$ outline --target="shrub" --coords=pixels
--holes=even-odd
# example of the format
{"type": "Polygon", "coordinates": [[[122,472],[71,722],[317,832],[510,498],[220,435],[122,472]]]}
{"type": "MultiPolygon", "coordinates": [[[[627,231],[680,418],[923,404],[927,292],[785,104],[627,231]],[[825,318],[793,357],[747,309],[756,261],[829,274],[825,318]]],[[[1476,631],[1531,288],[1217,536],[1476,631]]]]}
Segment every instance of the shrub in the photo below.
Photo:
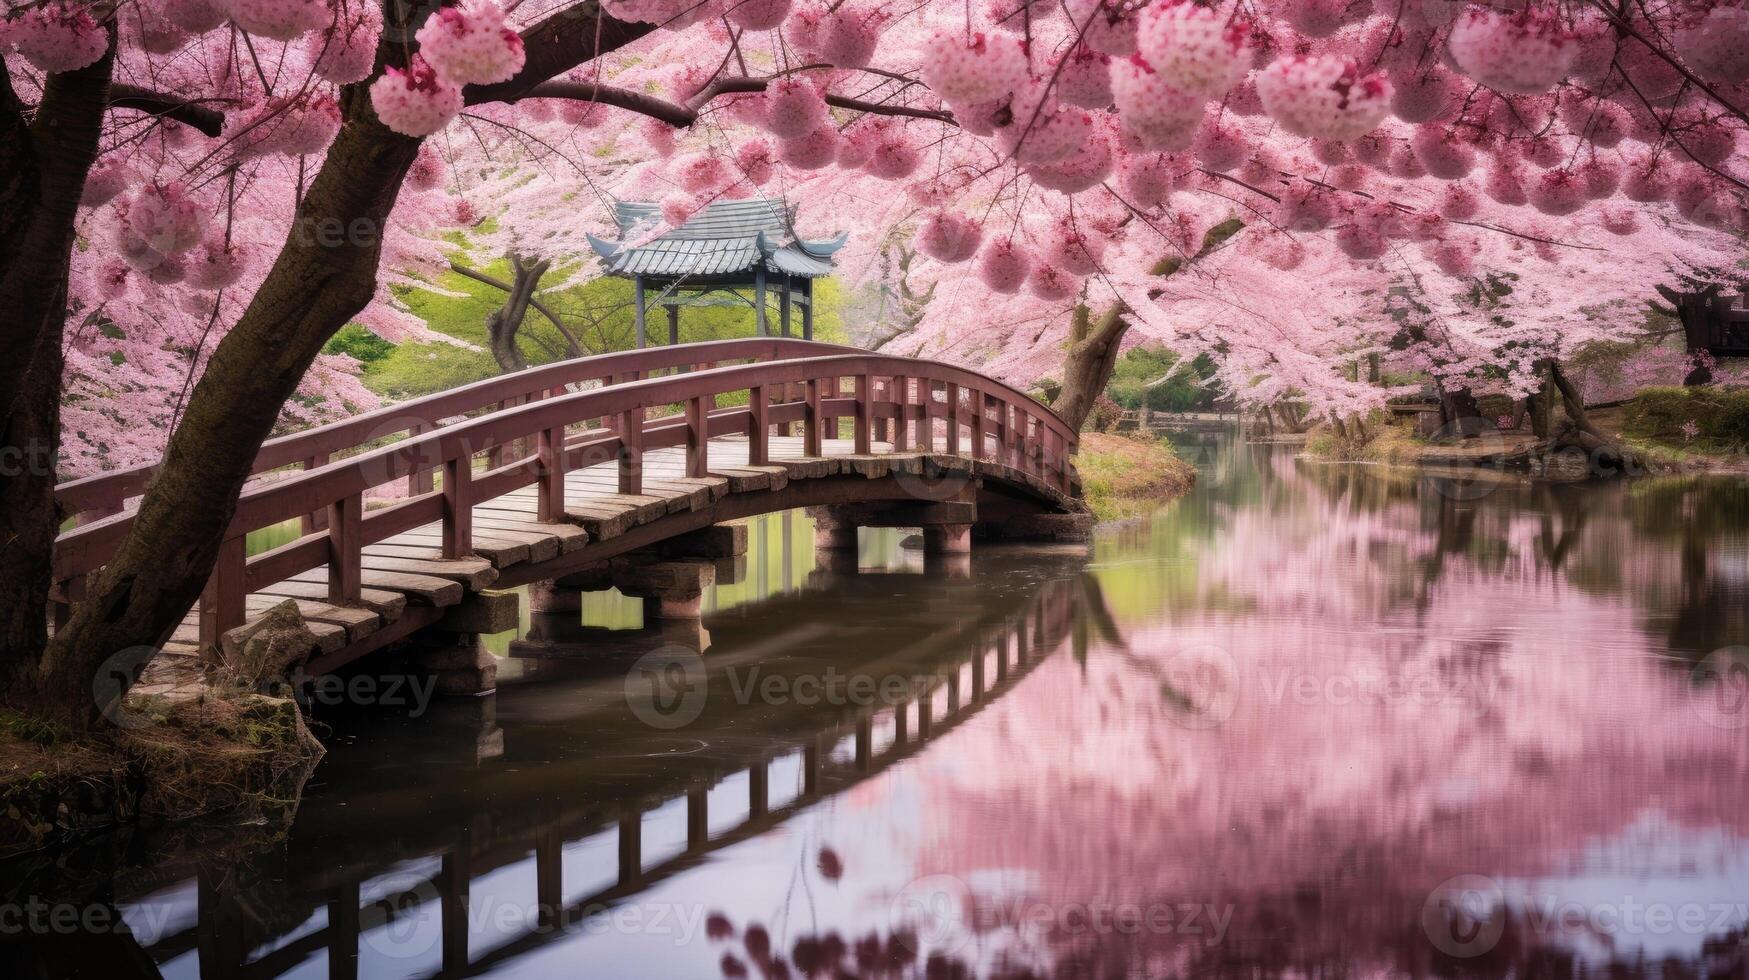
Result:
{"type": "Polygon", "coordinates": [[[1633,437],[1676,445],[1698,442],[1717,448],[1739,448],[1749,444],[1749,389],[1727,389],[1708,386],[1690,387],[1663,386],[1643,389],[1624,408],[1624,432],[1633,437]],[[1690,441],[1683,427],[1691,422],[1697,431],[1694,439],[1690,441]]]}

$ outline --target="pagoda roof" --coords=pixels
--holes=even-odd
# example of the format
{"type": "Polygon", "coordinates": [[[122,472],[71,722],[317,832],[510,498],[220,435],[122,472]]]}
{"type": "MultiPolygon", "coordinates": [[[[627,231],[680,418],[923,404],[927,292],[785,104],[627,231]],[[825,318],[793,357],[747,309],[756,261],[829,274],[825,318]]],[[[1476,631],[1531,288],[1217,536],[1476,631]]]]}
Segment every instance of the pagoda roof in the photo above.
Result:
{"type": "Polygon", "coordinates": [[[634,246],[624,243],[629,232],[661,221],[659,204],[616,201],[615,218],[621,240],[610,242],[593,235],[587,237],[610,274],[661,279],[678,279],[697,276],[747,276],[749,282],[760,267],[774,274],[814,279],[831,274],[835,266],[832,256],[847,242],[847,233],[828,240],[802,239],[794,233],[794,210],[778,199],[715,201],[675,228],[634,246]]]}

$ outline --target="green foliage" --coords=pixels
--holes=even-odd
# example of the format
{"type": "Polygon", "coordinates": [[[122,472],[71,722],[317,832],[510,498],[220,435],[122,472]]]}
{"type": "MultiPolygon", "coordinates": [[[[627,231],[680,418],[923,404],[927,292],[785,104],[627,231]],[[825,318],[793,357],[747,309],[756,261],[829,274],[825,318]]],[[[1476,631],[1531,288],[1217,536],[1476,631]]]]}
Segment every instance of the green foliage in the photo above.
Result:
{"type": "Polygon", "coordinates": [[[1659,386],[1644,389],[1624,406],[1623,430],[1629,436],[1654,442],[1717,449],[1739,449],[1749,445],[1749,389],[1720,388],[1711,386],[1685,387],[1659,386]],[[1693,439],[1683,428],[1692,425],[1693,439]]]}
{"type": "Polygon", "coordinates": [[[1183,363],[1175,353],[1158,347],[1137,347],[1125,353],[1116,363],[1106,394],[1123,409],[1136,410],[1145,405],[1153,411],[1192,411],[1208,407],[1214,399],[1215,391],[1201,386],[1201,382],[1213,374],[1213,361],[1204,354],[1189,363],[1183,363]]]}
{"type": "Polygon", "coordinates": [[[66,731],[57,725],[8,710],[0,709],[0,736],[44,747],[52,747],[66,738],[66,731]]]}
{"type": "MultiPolygon", "coordinates": [[[[368,341],[349,339],[345,330],[330,343],[331,352],[351,354],[366,364],[364,380],[374,391],[392,398],[415,397],[495,376],[500,369],[488,351],[486,317],[501,307],[505,292],[452,271],[444,273],[431,288],[397,288],[397,298],[434,330],[481,348],[478,352],[442,343],[409,343],[380,350],[368,341]]],[[[629,349],[635,345],[634,286],[629,280],[600,276],[563,289],[543,290],[538,297],[565,322],[587,355],[629,349]]],[[[681,309],[679,338],[682,343],[753,336],[756,332],[750,290],[739,293],[712,293],[681,309]]],[[[567,339],[545,315],[531,307],[518,333],[519,346],[530,365],[549,363],[569,356],[567,339]]],[[[839,313],[841,303],[839,285],[830,278],[815,282],[815,338],[842,344],[848,338],[839,313]]],[[[646,325],[651,343],[666,343],[667,318],[652,289],[646,325]]],[[[478,271],[506,283],[513,277],[508,261],[501,258],[478,271]]],[[[777,297],[768,296],[770,329],[779,330],[777,297]]],[[[545,281],[557,283],[574,271],[574,267],[550,270],[545,281]]],[[[792,335],[801,335],[801,309],[792,308],[792,335]]]]}
{"type": "Polygon", "coordinates": [[[336,333],[324,347],[323,354],[349,356],[362,363],[369,364],[386,358],[395,348],[394,344],[355,324],[349,324],[336,333]]]}

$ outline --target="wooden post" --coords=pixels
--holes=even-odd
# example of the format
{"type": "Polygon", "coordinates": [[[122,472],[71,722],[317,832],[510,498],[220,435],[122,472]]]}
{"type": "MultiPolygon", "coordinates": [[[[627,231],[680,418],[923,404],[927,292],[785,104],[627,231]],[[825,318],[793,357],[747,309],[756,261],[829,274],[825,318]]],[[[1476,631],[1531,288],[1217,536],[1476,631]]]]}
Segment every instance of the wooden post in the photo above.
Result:
{"type": "Polygon", "coordinates": [[[246,617],[246,536],[240,533],[221,542],[214,569],[200,600],[199,635],[203,656],[214,659],[218,656],[220,643],[224,633],[244,624],[246,617]]]}
{"type": "Polygon", "coordinates": [[[934,385],[930,379],[920,376],[917,380],[917,393],[918,415],[916,437],[917,448],[927,453],[934,452],[933,413],[933,403],[934,385]]]}
{"type": "Polygon", "coordinates": [[[678,329],[679,325],[679,307],[677,303],[670,303],[666,305],[668,324],[668,344],[672,346],[679,343],[678,329]]]}
{"type": "Polygon", "coordinates": [[[783,278],[782,289],[779,306],[780,312],[780,328],[781,336],[788,338],[791,334],[791,276],[786,273],[783,278]]]}
{"type": "Polygon", "coordinates": [[[757,335],[761,337],[769,337],[769,328],[766,305],[766,274],[762,262],[756,269],[755,293],[757,335]]]}
{"type": "Polygon", "coordinates": [[[644,412],[641,407],[618,413],[618,427],[621,446],[618,464],[618,492],[625,494],[642,494],[642,425],[644,412]]]}
{"type": "Polygon", "coordinates": [[[822,455],[821,424],[820,412],[821,404],[819,379],[809,378],[805,384],[803,451],[804,456],[817,457],[822,455]]]}
{"type": "Polygon", "coordinates": [[[360,926],[359,906],[360,902],[359,887],[357,881],[338,885],[335,895],[327,902],[328,940],[328,980],[356,980],[358,973],[360,926]]]}
{"type": "Polygon", "coordinates": [[[445,461],[443,485],[444,503],[442,544],[442,556],[447,559],[459,558],[472,553],[472,529],[471,525],[472,497],[472,460],[465,452],[460,457],[445,461]]]}
{"type": "Polygon", "coordinates": [[[470,925],[468,911],[470,903],[469,844],[468,835],[464,834],[456,849],[446,852],[441,859],[440,927],[442,973],[447,976],[458,976],[465,972],[469,961],[469,945],[470,925]]]}
{"type": "Polygon", "coordinates": [[[708,801],[708,790],[698,789],[687,792],[687,849],[691,851],[701,851],[709,844],[708,801]]]}
{"type": "Polygon", "coordinates": [[[641,856],[641,811],[634,810],[627,814],[622,815],[618,823],[618,842],[619,882],[621,886],[636,887],[642,881],[641,856]]]}
{"type": "Polygon", "coordinates": [[[872,418],[872,378],[864,371],[855,376],[854,382],[855,400],[853,441],[855,453],[865,455],[871,452],[870,430],[872,418]]]}
{"type": "Polygon", "coordinates": [[[967,391],[968,405],[971,420],[970,429],[970,436],[972,444],[972,457],[981,459],[986,457],[986,439],[987,409],[984,392],[980,389],[974,388],[967,391]]]}
{"type": "Polygon", "coordinates": [[[767,393],[763,386],[756,386],[749,389],[749,409],[750,413],[749,438],[749,465],[765,465],[769,458],[768,445],[769,431],[767,393]]]}
{"type": "Polygon", "coordinates": [[[957,384],[949,382],[945,384],[946,412],[946,440],[945,451],[951,455],[957,455],[960,451],[960,390],[957,384]]]}
{"type": "Polygon", "coordinates": [[[757,818],[766,814],[769,807],[769,772],[768,763],[762,760],[749,768],[749,818],[757,818]]]}
{"type": "Polygon", "coordinates": [[[562,521],[564,517],[566,458],[564,447],[565,431],[562,425],[551,429],[544,430],[539,434],[538,453],[539,478],[537,509],[537,520],[544,522],[562,521]]]}
{"type": "Polygon", "coordinates": [[[636,347],[641,350],[647,343],[646,312],[646,304],[644,280],[641,276],[634,276],[635,323],[636,347]]]}
{"type": "MultiPolygon", "coordinates": [[[[408,476],[408,491],[410,496],[417,496],[431,492],[434,488],[434,468],[422,466],[413,470],[408,476]]],[[[428,427],[423,423],[414,423],[409,429],[409,439],[416,439],[428,431],[428,427]]],[[[423,453],[419,453],[418,458],[423,459],[423,453]]]]}
{"type": "Polygon", "coordinates": [[[696,396],[688,401],[686,411],[686,475],[690,478],[701,478],[708,475],[708,415],[705,396],[696,396]]]}
{"type": "Polygon", "coordinates": [[[542,828],[536,840],[535,855],[537,910],[537,921],[543,928],[552,929],[560,923],[563,907],[563,885],[562,878],[563,856],[563,840],[556,822],[542,828]]]}
{"type": "Polygon", "coordinates": [[[813,314],[813,288],[814,282],[812,278],[805,278],[804,283],[804,301],[802,326],[804,340],[813,340],[814,325],[813,314]]]}
{"type": "Polygon", "coordinates": [[[872,717],[865,715],[857,721],[854,734],[854,760],[857,771],[867,772],[871,769],[872,755],[872,717]]]}
{"type": "Polygon", "coordinates": [[[895,452],[905,452],[909,447],[907,410],[909,399],[909,379],[904,376],[893,376],[891,383],[891,399],[895,407],[894,425],[892,442],[895,452]]]}
{"type": "Polygon", "coordinates": [[[328,602],[338,605],[359,603],[361,597],[362,577],[362,520],[363,497],[361,492],[331,503],[327,509],[329,555],[328,562],[328,602]]]}
{"type": "MultiPolygon", "coordinates": [[[[321,530],[325,527],[326,511],[318,511],[304,515],[301,519],[302,526],[301,532],[306,535],[321,530]]],[[[307,472],[318,468],[328,463],[331,457],[325,452],[319,452],[304,460],[302,469],[307,472]]]]}

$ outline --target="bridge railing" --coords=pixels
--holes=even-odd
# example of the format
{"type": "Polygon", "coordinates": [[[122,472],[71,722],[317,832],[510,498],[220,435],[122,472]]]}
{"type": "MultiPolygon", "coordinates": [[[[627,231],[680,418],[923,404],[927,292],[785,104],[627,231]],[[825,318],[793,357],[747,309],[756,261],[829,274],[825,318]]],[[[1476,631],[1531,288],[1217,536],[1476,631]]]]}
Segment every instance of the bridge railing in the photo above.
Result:
{"type": "MultiPolygon", "coordinates": [[[[1076,435],[1054,412],[1024,393],[964,368],[913,359],[857,353],[719,367],[542,398],[440,427],[434,427],[389,444],[245,490],[220,548],[217,564],[200,605],[201,643],[215,645],[224,632],[244,623],[247,594],[311,569],[326,566],[330,602],[357,603],[362,589],[362,548],[421,526],[440,524],[442,556],[452,559],[472,553],[473,505],[530,486],[537,487],[537,520],[564,520],[566,472],[614,461],[619,493],[641,493],[646,451],[684,445],[687,477],[708,475],[711,437],[745,434],[750,465],[768,462],[771,427],[801,423],[804,455],[821,455],[823,436],[850,418],[855,453],[870,453],[877,431],[890,427],[893,450],[934,449],[938,422],[945,433],[945,452],[992,459],[1068,494],[1076,435]],[[248,532],[319,513],[325,526],[253,558],[245,552],[248,532]],[[407,499],[366,512],[365,496],[375,488],[435,471],[442,473],[441,486],[414,486],[407,499]],[[717,397],[746,391],[746,405],[718,409],[717,397]],[[776,403],[779,393],[800,388],[801,401],[776,403]],[[681,405],[684,412],[649,418],[649,410],[681,405]],[[612,420],[608,427],[569,431],[600,419],[612,420]]],[[[132,514],[120,514],[65,532],[57,543],[54,577],[65,600],[78,600],[85,579],[111,557],[131,526],[132,514]]]]}
{"type": "MultiPolygon", "coordinates": [[[[594,383],[600,386],[730,362],[750,362],[857,352],[859,348],[788,338],[750,338],[668,346],[575,358],[491,378],[428,396],[387,405],[367,413],[271,439],[262,445],[251,467],[252,476],[292,466],[316,470],[340,455],[444,425],[447,419],[519,406],[573,386],[594,383]]],[[[56,487],[56,500],[66,514],[79,517],[81,524],[122,513],[127,501],[144,493],[158,467],[144,465],[69,481],[56,487]]],[[[429,474],[416,475],[415,488],[421,480],[429,490],[429,474]]]]}

